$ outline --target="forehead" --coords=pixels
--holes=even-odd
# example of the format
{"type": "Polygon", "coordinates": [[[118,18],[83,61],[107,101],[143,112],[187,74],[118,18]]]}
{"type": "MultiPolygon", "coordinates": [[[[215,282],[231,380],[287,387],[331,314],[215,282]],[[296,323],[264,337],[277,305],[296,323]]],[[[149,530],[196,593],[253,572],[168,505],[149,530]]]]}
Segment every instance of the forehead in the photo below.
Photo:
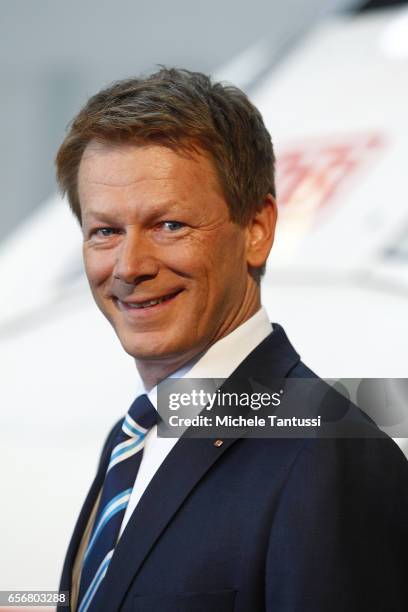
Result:
{"type": "Polygon", "coordinates": [[[222,192],[212,161],[205,152],[199,151],[188,154],[183,151],[177,151],[161,145],[147,144],[143,145],[127,144],[105,144],[97,142],[91,142],[84,151],[79,168],[78,177],[78,185],[79,195],[86,193],[91,189],[128,189],[143,187],[146,183],[161,189],[168,187],[181,189],[199,184],[201,188],[205,186],[222,192]]]}
{"type": "Polygon", "coordinates": [[[122,222],[132,223],[144,220],[148,221],[157,216],[185,213],[199,222],[230,218],[229,207],[210,158],[203,152],[187,155],[164,146],[151,144],[143,145],[104,145],[97,143],[90,143],[86,149],[81,160],[78,176],[78,193],[83,224],[87,225],[95,217],[114,217],[122,222]]]}

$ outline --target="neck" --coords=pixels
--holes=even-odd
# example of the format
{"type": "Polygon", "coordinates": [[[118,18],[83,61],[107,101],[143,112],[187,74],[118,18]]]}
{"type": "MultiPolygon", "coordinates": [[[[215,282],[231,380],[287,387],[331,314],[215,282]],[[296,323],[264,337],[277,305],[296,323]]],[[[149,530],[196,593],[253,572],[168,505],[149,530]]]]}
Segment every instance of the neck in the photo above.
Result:
{"type": "Polygon", "coordinates": [[[196,357],[200,353],[194,352],[190,354],[184,354],[176,358],[172,356],[167,359],[163,359],[157,362],[141,362],[136,360],[136,366],[143,382],[145,388],[147,392],[164,380],[169,376],[180,369],[196,357]]]}

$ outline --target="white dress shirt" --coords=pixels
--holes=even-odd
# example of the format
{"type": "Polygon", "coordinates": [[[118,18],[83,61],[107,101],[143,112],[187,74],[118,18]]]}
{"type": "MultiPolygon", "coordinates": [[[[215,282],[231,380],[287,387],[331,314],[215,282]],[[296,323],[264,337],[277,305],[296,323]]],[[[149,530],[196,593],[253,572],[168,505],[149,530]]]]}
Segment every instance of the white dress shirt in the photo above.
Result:
{"type": "MultiPolygon", "coordinates": [[[[272,331],[268,316],[263,307],[258,312],[230,333],[211,346],[206,352],[173,374],[172,378],[206,378],[227,379],[239,365],[272,331]]],[[[157,436],[157,426],[155,426],[146,434],[142,460],[135,481],[130,499],[121,526],[120,535],[122,534],[134,510],[151,480],[179,438],[165,438],[157,436]]],[[[157,387],[154,387],[147,395],[157,410],[157,387]]]]}

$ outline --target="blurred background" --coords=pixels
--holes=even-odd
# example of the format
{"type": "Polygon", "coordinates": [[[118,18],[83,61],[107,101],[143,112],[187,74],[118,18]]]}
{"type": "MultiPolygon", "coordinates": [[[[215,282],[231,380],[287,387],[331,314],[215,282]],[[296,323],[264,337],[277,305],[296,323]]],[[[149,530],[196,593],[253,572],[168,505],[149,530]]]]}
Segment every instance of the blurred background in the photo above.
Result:
{"type": "MultiPolygon", "coordinates": [[[[56,589],[68,540],[95,470],[102,442],[112,423],[124,413],[141,386],[132,359],[124,353],[109,326],[92,302],[82,269],[80,232],[66,205],[56,194],[53,160],[68,123],[89,96],[113,80],[151,71],[161,64],[203,71],[242,87],[261,110],[274,141],[277,157],[280,226],[263,285],[263,299],[272,320],[283,324],[304,361],[321,376],[333,378],[407,377],[408,315],[408,210],[406,185],[408,77],[408,4],[394,1],[294,0],[279,3],[268,0],[191,2],[187,0],[145,2],[141,0],[72,0],[68,3],[45,0],[1,0],[0,5],[0,126],[3,145],[0,149],[1,216],[0,233],[0,275],[1,283],[0,334],[1,397],[0,426],[2,500],[0,530],[0,589],[56,589]]],[[[397,441],[407,453],[407,439],[397,441]]]]}

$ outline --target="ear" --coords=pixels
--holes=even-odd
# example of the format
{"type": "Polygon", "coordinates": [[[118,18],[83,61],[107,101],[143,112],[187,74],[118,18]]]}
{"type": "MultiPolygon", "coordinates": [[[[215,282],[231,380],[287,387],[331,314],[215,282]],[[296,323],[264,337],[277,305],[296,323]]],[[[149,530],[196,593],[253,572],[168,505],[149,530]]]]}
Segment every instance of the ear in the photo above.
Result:
{"type": "Polygon", "coordinates": [[[268,194],[265,198],[263,205],[256,213],[246,228],[247,234],[246,253],[246,257],[248,265],[253,268],[260,268],[264,265],[266,261],[274,241],[275,230],[277,218],[277,210],[276,201],[272,195],[268,194]]]}

